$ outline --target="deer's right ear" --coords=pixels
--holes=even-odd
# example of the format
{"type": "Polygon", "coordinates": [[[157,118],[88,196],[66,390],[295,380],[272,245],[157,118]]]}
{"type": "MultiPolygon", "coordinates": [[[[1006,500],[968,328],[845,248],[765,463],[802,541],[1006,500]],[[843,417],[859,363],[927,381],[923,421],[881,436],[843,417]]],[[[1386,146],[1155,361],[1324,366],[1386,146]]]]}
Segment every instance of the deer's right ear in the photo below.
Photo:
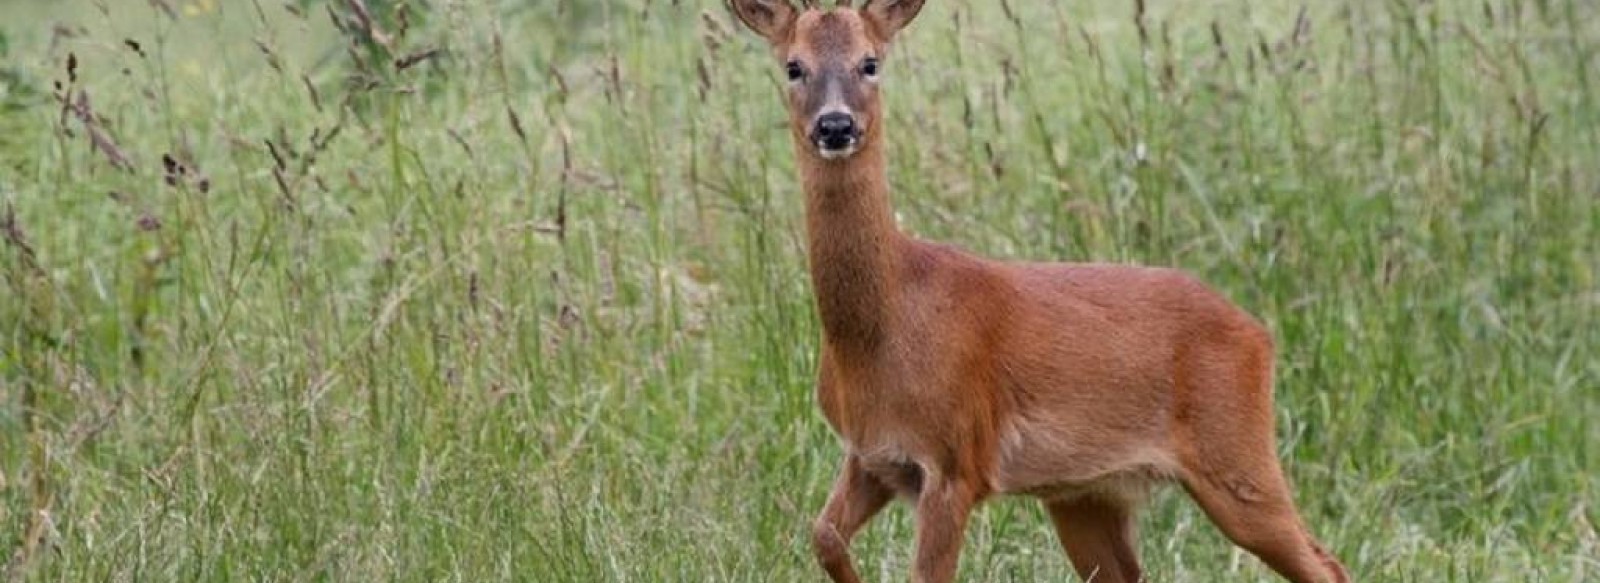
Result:
{"type": "Polygon", "coordinates": [[[790,29],[798,14],[787,0],[729,0],[730,7],[734,13],[747,27],[774,43],[778,43],[786,38],[790,29]]]}

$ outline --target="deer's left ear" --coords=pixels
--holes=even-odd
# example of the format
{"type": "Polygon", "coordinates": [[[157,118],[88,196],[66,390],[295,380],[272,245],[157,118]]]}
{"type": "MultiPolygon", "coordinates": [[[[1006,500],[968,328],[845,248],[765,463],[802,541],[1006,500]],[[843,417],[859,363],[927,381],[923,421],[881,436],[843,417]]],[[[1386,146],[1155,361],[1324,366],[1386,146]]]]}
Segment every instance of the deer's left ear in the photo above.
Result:
{"type": "Polygon", "coordinates": [[[776,44],[785,41],[798,14],[787,0],[729,0],[729,4],[733,12],[748,28],[764,37],[770,42],[776,44]]]}
{"type": "Polygon", "coordinates": [[[889,40],[916,18],[924,4],[924,0],[869,0],[860,10],[874,26],[885,41],[889,40]]]}

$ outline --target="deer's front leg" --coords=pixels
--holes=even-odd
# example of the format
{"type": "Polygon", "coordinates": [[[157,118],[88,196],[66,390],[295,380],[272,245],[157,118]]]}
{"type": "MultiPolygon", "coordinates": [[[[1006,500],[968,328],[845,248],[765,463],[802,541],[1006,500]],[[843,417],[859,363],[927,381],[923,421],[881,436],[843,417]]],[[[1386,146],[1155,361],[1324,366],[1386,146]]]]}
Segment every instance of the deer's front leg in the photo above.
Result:
{"type": "Polygon", "coordinates": [[[813,531],[813,548],[818,561],[835,583],[859,583],[860,579],[853,567],[848,547],[853,536],[892,499],[893,493],[890,489],[862,469],[859,459],[849,454],[827,502],[815,523],[813,531]]]}
{"type": "Polygon", "coordinates": [[[966,524],[971,511],[977,500],[977,495],[971,487],[958,480],[928,476],[919,495],[915,515],[917,544],[913,579],[915,583],[949,583],[955,579],[966,524]]]}

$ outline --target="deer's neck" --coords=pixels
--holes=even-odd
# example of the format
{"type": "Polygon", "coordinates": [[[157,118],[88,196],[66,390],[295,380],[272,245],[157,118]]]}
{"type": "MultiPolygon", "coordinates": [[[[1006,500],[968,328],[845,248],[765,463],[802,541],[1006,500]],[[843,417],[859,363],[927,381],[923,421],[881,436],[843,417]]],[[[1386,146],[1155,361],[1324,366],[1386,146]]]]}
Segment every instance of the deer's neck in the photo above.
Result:
{"type": "Polygon", "coordinates": [[[878,143],[870,143],[850,158],[832,162],[819,159],[811,152],[801,152],[802,179],[806,193],[810,269],[821,320],[829,343],[852,352],[869,353],[884,343],[898,292],[896,272],[904,239],[895,224],[889,196],[884,156],[878,143]]]}

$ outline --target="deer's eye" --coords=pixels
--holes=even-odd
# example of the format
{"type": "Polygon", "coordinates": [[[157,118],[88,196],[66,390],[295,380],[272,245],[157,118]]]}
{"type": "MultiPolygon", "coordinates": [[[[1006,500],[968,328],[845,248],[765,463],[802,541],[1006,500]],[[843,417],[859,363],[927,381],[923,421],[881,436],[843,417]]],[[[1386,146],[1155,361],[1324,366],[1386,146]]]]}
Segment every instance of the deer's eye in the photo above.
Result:
{"type": "Polygon", "coordinates": [[[860,70],[862,75],[869,78],[873,78],[878,77],[880,65],[878,59],[869,57],[861,65],[860,70]]]}
{"type": "Polygon", "coordinates": [[[792,81],[800,81],[804,76],[804,70],[798,62],[794,61],[789,61],[786,65],[786,72],[788,80],[792,81]]]}

